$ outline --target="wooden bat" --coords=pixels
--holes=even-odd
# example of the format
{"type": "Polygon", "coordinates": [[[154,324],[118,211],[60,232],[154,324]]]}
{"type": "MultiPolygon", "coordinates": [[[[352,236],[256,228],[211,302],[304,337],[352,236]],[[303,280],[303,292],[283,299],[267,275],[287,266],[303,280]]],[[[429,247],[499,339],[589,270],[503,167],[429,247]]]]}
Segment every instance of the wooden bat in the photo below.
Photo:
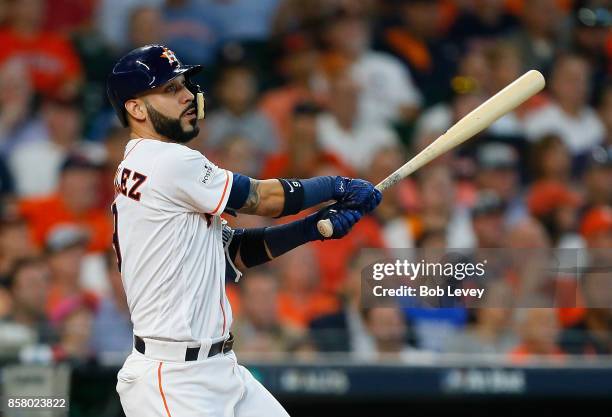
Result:
{"type": "MultiPolygon", "coordinates": [[[[510,112],[543,89],[545,85],[545,80],[542,74],[535,70],[530,70],[483,103],[456,123],[418,154],[377,185],[376,188],[381,192],[394,185],[442,154],[459,145],[488,127],[502,116],[510,112]]],[[[322,236],[329,237],[333,235],[333,225],[329,219],[324,219],[317,222],[317,227],[322,236]]]]}

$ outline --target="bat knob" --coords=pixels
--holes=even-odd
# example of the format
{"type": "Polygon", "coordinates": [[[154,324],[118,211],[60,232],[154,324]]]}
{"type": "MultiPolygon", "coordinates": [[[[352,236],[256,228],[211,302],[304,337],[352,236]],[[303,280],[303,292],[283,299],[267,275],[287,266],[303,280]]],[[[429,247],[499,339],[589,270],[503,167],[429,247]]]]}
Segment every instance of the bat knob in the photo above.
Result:
{"type": "Polygon", "coordinates": [[[333,228],[332,222],[328,219],[322,219],[317,222],[317,228],[319,232],[323,237],[328,238],[332,236],[334,231],[333,228]]]}

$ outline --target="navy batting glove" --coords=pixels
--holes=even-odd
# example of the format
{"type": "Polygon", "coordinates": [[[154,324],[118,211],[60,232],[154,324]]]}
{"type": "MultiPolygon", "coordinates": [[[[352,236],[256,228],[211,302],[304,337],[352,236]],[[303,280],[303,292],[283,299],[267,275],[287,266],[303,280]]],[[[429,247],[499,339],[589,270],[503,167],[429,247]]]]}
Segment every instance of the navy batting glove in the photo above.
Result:
{"type": "Polygon", "coordinates": [[[305,231],[310,241],[317,240],[322,240],[339,239],[347,235],[354,225],[361,219],[363,215],[359,210],[344,208],[337,204],[335,204],[327,208],[321,210],[309,216],[304,219],[305,225],[305,231]],[[334,232],[331,237],[325,238],[320,234],[317,228],[317,222],[323,219],[329,219],[332,223],[334,232]]]}
{"type": "Polygon", "coordinates": [[[382,198],[382,194],[369,182],[361,179],[352,179],[344,177],[336,177],[334,184],[334,199],[339,202],[341,207],[359,210],[364,214],[371,212],[380,202],[382,198]]]}

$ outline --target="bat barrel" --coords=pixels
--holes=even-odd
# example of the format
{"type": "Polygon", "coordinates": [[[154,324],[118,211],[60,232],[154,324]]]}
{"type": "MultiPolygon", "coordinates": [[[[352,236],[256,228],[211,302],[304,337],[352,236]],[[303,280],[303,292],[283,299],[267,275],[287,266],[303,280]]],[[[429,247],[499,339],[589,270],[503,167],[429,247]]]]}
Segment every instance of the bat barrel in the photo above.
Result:
{"type": "MultiPolygon", "coordinates": [[[[418,154],[376,186],[380,191],[384,191],[434,159],[484,130],[505,114],[510,112],[544,88],[545,80],[541,73],[535,70],[530,70],[483,103],[455,124],[418,154]]],[[[326,219],[318,222],[317,227],[322,236],[329,237],[333,235],[333,227],[330,220],[326,219]]]]}

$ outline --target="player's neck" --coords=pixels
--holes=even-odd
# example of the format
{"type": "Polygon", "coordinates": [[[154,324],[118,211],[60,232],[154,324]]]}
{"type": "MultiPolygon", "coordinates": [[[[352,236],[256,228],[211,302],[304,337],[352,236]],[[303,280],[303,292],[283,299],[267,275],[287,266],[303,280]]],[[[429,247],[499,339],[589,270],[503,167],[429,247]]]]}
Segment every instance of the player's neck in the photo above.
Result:
{"type": "Polygon", "coordinates": [[[140,126],[136,125],[131,127],[130,135],[131,139],[138,139],[143,138],[157,140],[165,142],[170,141],[166,137],[161,135],[154,130],[146,126],[140,126]]]}

